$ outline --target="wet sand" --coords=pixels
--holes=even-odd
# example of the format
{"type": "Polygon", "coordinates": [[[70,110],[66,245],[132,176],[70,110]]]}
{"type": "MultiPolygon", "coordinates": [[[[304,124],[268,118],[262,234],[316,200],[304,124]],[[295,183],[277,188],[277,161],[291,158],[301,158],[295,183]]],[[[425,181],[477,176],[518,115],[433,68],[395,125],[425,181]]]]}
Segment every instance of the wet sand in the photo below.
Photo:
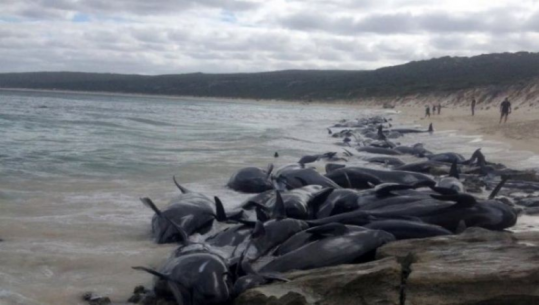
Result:
{"type": "Polygon", "coordinates": [[[527,106],[520,106],[514,107],[513,111],[509,116],[507,123],[499,124],[500,113],[498,108],[492,105],[489,109],[478,107],[476,109],[475,116],[471,116],[471,111],[469,106],[449,106],[442,109],[441,115],[433,115],[429,118],[424,118],[425,110],[425,106],[421,105],[410,105],[412,106],[397,107],[394,109],[402,113],[402,121],[418,124],[426,128],[432,122],[435,130],[452,130],[467,135],[480,135],[487,140],[502,142],[510,145],[512,149],[528,151],[539,154],[539,109],[527,106]]]}

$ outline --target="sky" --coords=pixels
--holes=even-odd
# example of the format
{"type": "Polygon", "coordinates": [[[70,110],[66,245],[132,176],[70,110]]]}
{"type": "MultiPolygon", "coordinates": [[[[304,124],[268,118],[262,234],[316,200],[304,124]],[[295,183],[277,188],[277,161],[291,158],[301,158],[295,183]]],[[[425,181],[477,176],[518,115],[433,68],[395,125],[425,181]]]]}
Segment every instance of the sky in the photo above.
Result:
{"type": "Polygon", "coordinates": [[[0,0],[0,72],[69,71],[150,74],[258,72],[291,69],[328,69],[369,70],[413,61],[446,56],[472,56],[487,53],[526,51],[539,52],[539,0],[298,0],[0,0]]]}

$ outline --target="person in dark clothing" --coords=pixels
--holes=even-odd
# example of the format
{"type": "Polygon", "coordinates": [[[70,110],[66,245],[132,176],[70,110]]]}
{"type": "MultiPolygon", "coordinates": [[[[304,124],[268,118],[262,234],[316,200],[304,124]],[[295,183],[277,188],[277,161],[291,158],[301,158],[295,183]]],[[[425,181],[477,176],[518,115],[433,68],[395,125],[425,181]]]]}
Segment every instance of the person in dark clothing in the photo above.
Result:
{"type": "Polygon", "coordinates": [[[437,111],[436,106],[435,104],[433,107],[433,109],[432,114],[435,115],[436,115],[436,109],[437,111]]]}
{"type": "Polygon", "coordinates": [[[426,109],[425,117],[430,117],[430,106],[427,106],[426,109]]]}
{"type": "Polygon", "coordinates": [[[438,104],[438,109],[437,107],[438,113],[438,115],[440,115],[442,106],[440,105],[442,104],[438,104]]]}
{"type": "Polygon", "coordinates": [[[476,101],[477,100],[473,99],[471,105],[472,116],[474,116],[475,111],[476,101]]]}
{"type": "Polygon", "coordinates": [[[505,122],[506,124],[508,117],[508,116],[512,111],[511,107],[511,103],[509,101],[507,97],[500,105],[500,109],[501,115],[499,124],[500,122],[500,125],[505,116],[504,124],[505,122]]]}

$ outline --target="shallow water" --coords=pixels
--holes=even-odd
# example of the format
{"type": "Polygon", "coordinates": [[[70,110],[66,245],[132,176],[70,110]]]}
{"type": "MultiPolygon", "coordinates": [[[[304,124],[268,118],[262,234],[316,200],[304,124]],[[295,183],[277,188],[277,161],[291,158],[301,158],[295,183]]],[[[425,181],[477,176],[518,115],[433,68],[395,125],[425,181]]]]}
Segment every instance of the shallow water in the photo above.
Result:
{"type": "MultiPolygon", "coordinates": [[[[85,291],[111,296],[114,301],[125,301],[135,285],[151,283],[151,276],[130,269],[134,265],[158,266],[168,255],[173,247],[154,245],[149,238],[149,225],[152,212],[139,202],[138,197],[149,196],[161,206],[178,193],[171,180],[173,174],[188,188],[210,195],[219,195],[228,207],[238,204],[248,196],[228,190],[225,185],[231,174],[241,167],[250,166],[264,167],[271,162],[279,164],[295,162],[304,154],[341,150],[328,135],[326,128],[341,119],[388,113],[381,110],[360,110],[335,106],[233,102],[122,96],[0,91],[0,204],[0,238],[6,240],[0,244],[0,304],[77,304],[85,291]],[[281,157],[277,161],[273,157],[276,150],[281,157]]],[[[468,156],[478,147],[482,147],[489,160],[496,160],[518,168],[539,166],[539,159],[531,153],[512,151],[502,144],[484,141],[478,136],[462,136],[449,132],[412,135],[400,141],[404,143],[422,142],[433,151],[456,151],[468,156]]]]}

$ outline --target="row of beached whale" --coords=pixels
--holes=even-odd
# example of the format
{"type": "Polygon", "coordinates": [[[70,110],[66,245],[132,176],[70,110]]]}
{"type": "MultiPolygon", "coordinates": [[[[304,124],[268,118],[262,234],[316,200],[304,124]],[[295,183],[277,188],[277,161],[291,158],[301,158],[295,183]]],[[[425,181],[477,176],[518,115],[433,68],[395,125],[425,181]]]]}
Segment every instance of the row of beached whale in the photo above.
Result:
{"type": "Polygon", "coordinates": [[[240,170],[230,178],[228,186],[237,191],[256,194],[234,209],[226,211],[220,198],[189,191],[173,179],[181,194],[161,210],[148,198],[142,198],[143,203],[155,212],[152,222],[152,234],[156,243],[178,243],[178,247],[160,268],[155,270],[144,267],[133,267],[155,275],[154,293],[158,298],[173,299],[179,304],[224,304],[250,288],[276,281],[287,281],[283,273],[294,270],[305,270],[342,264],[360,263],[373,260],[377,248],[395,240],[457,234],[467,227],[480,227],[493,230],[503,230],[516,224],[517,215],[513,208],[497,200],[496,196],[512,171],[496,164],[488,163],[479,149],[468,160],[456,153],[434,154],[418,144],[411,147],[400,146],[390,141],[407,133],[424,131],[413,129],[391,129],[389,121],[381,117],[341,122],[328,131],[333,136],[357,141],[343,141],[346,145],[359,151],[386,155],[366,159],[368,162],[385,164],[392,170],[345,165],[360,157],[346,149],[343,154],[331,153],[302,157],[299,162],[274,169],[272,165],[265,169],[251,167],[240,170]],[[488,199],[480,199],[464,192],[463,186],[459,179],[460,175],[495,176],[503,175],[488,199]],[[429,158],[425,161],[407,164],[392,156],[406,154],[429,158]],[[325,176],[306,164],[321,160],[327,161],[325,176]],[[204,236],[203,241],[193,242],[193,234],[204,236]],[[336,133],[335,128],[346,128],[336,133]]]}

